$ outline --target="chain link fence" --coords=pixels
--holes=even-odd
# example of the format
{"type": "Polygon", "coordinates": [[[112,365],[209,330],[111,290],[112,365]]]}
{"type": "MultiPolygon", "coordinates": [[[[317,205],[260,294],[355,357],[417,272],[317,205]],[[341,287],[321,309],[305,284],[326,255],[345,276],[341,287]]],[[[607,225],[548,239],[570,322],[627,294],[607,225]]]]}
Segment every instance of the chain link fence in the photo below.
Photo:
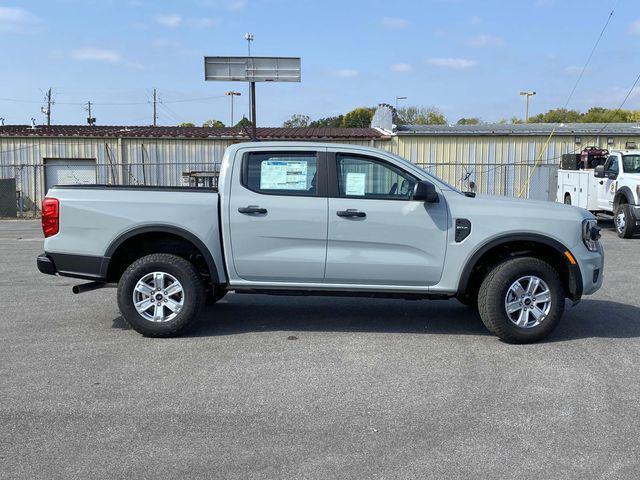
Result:
{"type": "MultiPolygon", "coordinates": [[[[132,163],[116,163],[96,164],[93,160],[68,161],[57,159],[36,165],[18,165],[0,166],[0,217],[38,218],[40,214],[40,205],[48,189],[55,184],[93,184],[167,186],[217,187],[220,164],[192,163],[188,162],[152,163],[148,162],[132,163]],[[9,208],[13,197],[16,208],[9,208]]],[[[481,194],[526,198],[540,200],[555,200],[558,165],[546,164],[535,166],[531,164],[485,164],[439,163],[419,166],[463,191],[474,191],[481,194]]]]}

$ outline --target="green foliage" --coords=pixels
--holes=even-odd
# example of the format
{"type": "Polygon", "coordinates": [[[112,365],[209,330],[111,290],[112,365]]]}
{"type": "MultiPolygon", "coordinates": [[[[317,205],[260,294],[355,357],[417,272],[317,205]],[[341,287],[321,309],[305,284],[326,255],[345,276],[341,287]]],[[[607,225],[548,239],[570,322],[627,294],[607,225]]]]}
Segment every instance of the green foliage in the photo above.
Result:
{"type": "Polygon", "coordinates": [[[250,120],[244,116],[243,116],[241,120],[234,126],[239,127],[250,127],[252,124],[250,120]]]}
{"type": "Polygon", "coordinates": [[[459,125],[478,125],[482,123],[482,122],[479,118],[475,117],[466,118],[462,117],[464,118],[459,119],[456,124],[459,125]]]}
{"type": "Polygon", "coordinates": [[[395,120],[398,125],[443,125],[447,124],[447,120],[444,114],[440,110],[435,107],[424,107],[410,106],[408,107],[402,107],[396,111],[396,118],[395,120]]]}
{"type": "Polygon", "coordinates": [[[343,123],[344,115],[338,115],[340,116],[327,117],[316,120],[310,122],[308,126],[312,127],[337,128],[342,127],[343,123]]]}
{"type": "Polygon", "coordinates": [[[373,116],[375,112],[375,108],[367,107],[359,107],[347,113],[344,117],[342,121],[342,126],[348,128],[365,128],[370,127],[373,116]]]}
{"type": "Polygon", "coordinates": [[[221,128],[226,127],[224,123],[218,120],[211,119],[204,122],[202,126],[204,127],[215,128],[221,128]]]}
{"type": "Polygon", "coordinates": [[[183,127],[195,127],[195,124],[191,122],[183,122],[178,125],[178,126],[183,127]]]}
{"type": "Polygon", "coordinates": [[[584,113],[574,110],[569,110],[561,108],[549,110],[548,112],[539,114],[533,117],[530,117],[529,122],[534,123],[626,123],[637,122],[640,118],[640,111],[636,110],[625,110],[609,109],[601,107],[593,107],[584,113]]]}
{"type": "Polygon", "coordinates": [[[288,128],[301,128],[308,127],[310,123],[310,117],[306,115],[300,114],[293,114],[290,118],[283,123],[283,127],[288,128]]]}

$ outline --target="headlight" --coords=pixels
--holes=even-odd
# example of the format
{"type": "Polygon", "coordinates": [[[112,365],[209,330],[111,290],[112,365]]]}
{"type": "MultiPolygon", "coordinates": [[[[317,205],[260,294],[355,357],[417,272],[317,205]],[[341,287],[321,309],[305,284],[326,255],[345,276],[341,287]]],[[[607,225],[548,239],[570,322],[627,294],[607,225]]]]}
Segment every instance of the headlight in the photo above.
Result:
{"type": "Polygon", "coordinates": [[[583,221],[582,226],[582,235],[583,241],[588,250],[593,252],[597,251],[598,247],[598,240],[601,236],[600,234],[600,230],[595,219],[588,219],[583,221]]]}

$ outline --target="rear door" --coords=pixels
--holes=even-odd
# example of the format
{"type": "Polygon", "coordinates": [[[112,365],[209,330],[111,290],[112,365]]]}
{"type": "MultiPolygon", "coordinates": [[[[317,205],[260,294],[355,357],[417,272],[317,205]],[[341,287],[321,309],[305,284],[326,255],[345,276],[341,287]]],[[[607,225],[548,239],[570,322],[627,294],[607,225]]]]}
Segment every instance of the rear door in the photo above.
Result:
{"type": "Polygon", "coordinates": [[[324,167],[324,152],[312,150],[292,151],[283,150],[245,153],[241,161],[234,165],[229,204],[230,234],[233,266],[238,277],[245,280],[261,282],[319,282],[323,280],[326,256],[327,226],[326,171],[324,167]]]}
{"type": "Polygon", "coordinates": [[[328,159],[329,201],[329,226],[325,282],[373,285],[406,286],[425,286],[437,284],[442,274],[447,238],[447,207],[442,195],[440,203],[428,203],[410,200],[413,188],[418,179],[398,166],[381,158],[343,153],[338,153],[328,159]]]}

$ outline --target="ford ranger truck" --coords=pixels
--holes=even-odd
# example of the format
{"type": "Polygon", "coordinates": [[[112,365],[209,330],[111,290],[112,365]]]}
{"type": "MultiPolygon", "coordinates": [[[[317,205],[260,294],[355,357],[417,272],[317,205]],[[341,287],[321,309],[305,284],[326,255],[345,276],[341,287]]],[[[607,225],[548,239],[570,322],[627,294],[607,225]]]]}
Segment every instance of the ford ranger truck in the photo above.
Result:
{"type": "Polygon", "coordinates": [[[562,204],[476,195],[460,191],[408,161],[389,152],[360,146],[301,142],[264,142],[235,144],[227,149],[222,160],[218,189],[175,187],[80,185],[52,187],[43,201],[42,212],[45,252],[36,259],[42,273],[91,280],[73,288],[76,293],[116,283],[118,305],[123,318],[136,332],[153,337],[177,336],[193,325],[205,303],[216,303],[229,291],[261,294],[330,295],[419,299],[456,299],[478,311],[486,327],[505,342],[526,343],[544,339],[560,321],[567,299],[575,303],[599,289],[603,280],[603,251],[596,219],[587,210],[562,204]]]}

